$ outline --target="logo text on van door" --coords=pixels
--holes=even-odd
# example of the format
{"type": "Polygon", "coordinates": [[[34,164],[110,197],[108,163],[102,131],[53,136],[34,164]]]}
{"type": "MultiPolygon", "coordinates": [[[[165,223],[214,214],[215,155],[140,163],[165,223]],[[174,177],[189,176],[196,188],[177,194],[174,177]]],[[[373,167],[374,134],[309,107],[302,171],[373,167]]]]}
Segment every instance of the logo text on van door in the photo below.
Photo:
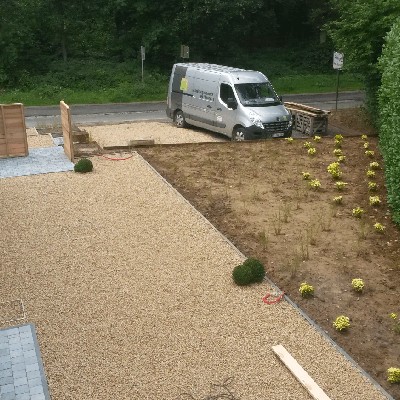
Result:
{"type": "Polygon", "coordinates": [[[194,88],[193,93],[199,94],[199,99],[203,99],[209,101],[214,101],[214,96],[213,92],[207,92],[202,90],[196,89],[195,90],[194,88]]]}

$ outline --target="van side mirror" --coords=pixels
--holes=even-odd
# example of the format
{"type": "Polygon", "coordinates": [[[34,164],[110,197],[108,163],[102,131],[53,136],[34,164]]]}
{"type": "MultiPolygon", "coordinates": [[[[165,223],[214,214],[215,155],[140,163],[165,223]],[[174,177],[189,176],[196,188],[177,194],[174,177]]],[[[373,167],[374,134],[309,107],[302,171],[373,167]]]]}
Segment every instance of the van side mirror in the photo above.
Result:
{"type": "Polygon", "coordinates": [[[282,96],[279,96],[279,99],[282,104],[283,104],[283,101],[282,96]]]}
{"type": "Polygon", "coordinates": [[[237,107],[237,103],[235,99],[233,98],[228,98],[227,103],[228,108],[235,110],[237,107]]]}

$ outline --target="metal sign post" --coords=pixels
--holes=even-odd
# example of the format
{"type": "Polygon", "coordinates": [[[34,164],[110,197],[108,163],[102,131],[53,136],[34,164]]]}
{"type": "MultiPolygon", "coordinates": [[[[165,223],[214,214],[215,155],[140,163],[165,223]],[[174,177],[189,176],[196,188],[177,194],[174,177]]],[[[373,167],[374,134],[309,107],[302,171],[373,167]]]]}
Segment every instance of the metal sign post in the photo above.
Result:
{"type": "Polygon", "coordinates": [[[143,46],[141,46],[141,57],[142,73],[142,83],[144,80],[144,68],[145,52],[145,47],[143,46]]]}
{"type": "Polygon", "coordinates": [[[335,110],[337,111],[338,100],[339,90],[339,80],[340,72],[343,67],[343,61],[344,57],[343,53],[334,52],[333,57],[333,68],[337,70],[337,78],[336,97],[336,101],[335,110]]]}

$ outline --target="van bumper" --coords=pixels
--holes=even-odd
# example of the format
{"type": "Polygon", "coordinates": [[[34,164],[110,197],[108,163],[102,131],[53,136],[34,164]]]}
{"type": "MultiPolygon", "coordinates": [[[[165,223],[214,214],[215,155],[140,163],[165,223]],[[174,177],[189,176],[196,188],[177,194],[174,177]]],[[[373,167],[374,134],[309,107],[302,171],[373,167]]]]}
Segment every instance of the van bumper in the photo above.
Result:
{"type": "Polygon", "coordinates": [[[275,132],[260,128],[254,125],[251,126],[246,128],[246,139],[250,140],[254,140],[272,138],[284,138],[291,137],[292,135],[292,126],[291,126],[287,129],[283,131],[279,131],[275,132]]]}

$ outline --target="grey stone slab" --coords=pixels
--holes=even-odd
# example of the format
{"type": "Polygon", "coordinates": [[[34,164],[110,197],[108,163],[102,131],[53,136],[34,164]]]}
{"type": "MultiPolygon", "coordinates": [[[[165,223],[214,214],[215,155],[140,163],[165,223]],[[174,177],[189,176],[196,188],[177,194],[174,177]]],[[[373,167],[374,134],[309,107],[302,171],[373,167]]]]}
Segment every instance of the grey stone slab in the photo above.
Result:
{"type": "Polygon", "coordinates": [[[9,328],[7,331],[7,335],[9,336],[14,335],[18,335],[19,333],[19,329],[17,328],[9,328]]]}
{"type": "Polygon", "coordinates": [[[12,369],[10,368],[8,369],[0,370],[0,378],[4,378],[6,377],[13,376],[12,369]]]}
{"type": "Polygon", "coordinates": [[[12,357],[11,360],[12,365],[16,364],[25,363],[25,359],[23,353],[21,353],[21,355],[17,357],[12,357]]]}
{"type": "Polygon", "coordinates": [[[35,348],[33,341],[32,343],[27,343],[22,345],[22,347],[23,351],[34,350],[35,348]]]}
{"type": "Polygon", "coordinates": [[[38,386],[41,386],[42,382],[41,377],[37,377],[39,378],[28,379],[28,386],[31,388],[38,386]]]}
{"type": "Polygon", "coordinates": [[[29,371],[26,372],[26,377],[27,375],[28,380],[32,380],[36,378],[40,378],[41,376],[39,369],[39,367],[37,370],[29,371]]]}
{"type": "Polygon", "coordinates": [[[22,394],[17,394],[15,398],[15,400],[31,400],[31,397],[29,393],[24,393],[22,394]]]}
{"type": "Polygon", "coordinates": [[[10,354],[10,352],[9,348],[0,348],[0,357],[5,356],[10,354]]]}
{"type": "Polygon", "coordinates": [[[29,391],[31,395],[40,394],[44,394],[42,385],[38,385],[36,386],[35,386],[29,389],[31,390],[29,391]]]}
{"type": "Polygon", "coordinates": [[[14,379],[13,376],[10,376],[6,377],[0,378],[0,387],[5,385],[14,383],[14,379]]]}
{"type": "Polygon", "coordinates": [[[26,370],[26,366],[25,362],[23,362],[16,364],[12,364],[12,368],[13,372],[20,371],[20,370],[24,370],[24,371],[26,370]]]}
{"type": "Polygon", "coordinates": [[[72,171],[74,166],[74,165],[66,156],[62,147],[51,147],[47,148],[37,148],[29,149],[29,155],[26,157],[21,157],[0,159],[0,178],[4,178],[20,176],[57,172],[72,171]]]}
{"type": "Polygon", "coordinates": [[[23,352],[22,347],[20,347],[16,349],[10,349],[10,351],[9,356],[12,358],[10,359],[16,358],[20,358],[18,357],[24,356],[24,350],[23,352]]]}
{"type": "Polygon", "coordinates": [[[22,325],[24,326],[20,326],[18,329],[20,333],[21,334],[27,332],[30,334],[31,334],[31,326],[29,325],[22,325]]]}
{"type": "Polygon", "coordinates": [[[14,393],[15,391],[15,394],[29,393],[29,387],[26,383],[26,385],[15,386],[14,393]]]}
{"type": "Polygon", "coordinates": [[[32,357],[36,357],[36,353],[35,349],[31,349],[33,350],[28,350],[23,352],[25,359],[31,358],[32,357]]]}
{"type": "Polygon", "coordinates": [[[36,356],[32,357],[24,358],[24,360],[25,366],[37,363],[37,357],[36,356]]]}
{"type": "Polygon", "coordinates": [[[14,386],[28,385],[28,380],[26,376],[25,377],[15,378],[14,379],[14,386]]]}
{"type": "Polygon", "coordinates": [[[20,341],[16,342],[17,341],[12,341],[14,342],[8,343],[10,352],[12,351],[21,350],[22,350],[22,345],[20,341]]]}
{"type": "Polygon", "coordinates": [[[30,339],[32,342],[33,340],[32,332],[30,331],[24,331],[20,333],[19,337],[22,339],[30,339]]]}
{"type": "Polygon", "coordinates": [[[12,373],[13,378],[15,379],[23,377],[27,377],[27,374],[25,369],[21,369],[21,370],[16,371],[12,373]]]}
{"type": "Polygon", "coordinates": [[[39,365],[36,361],[36,363],[31,363],[33,364],[26,365],[26,372],[28,373],[32,371],[40,371],[39,365]]]}
{"type": "Polygon", "coordinates": [[[10,362],[11,361],[11,357],[9,353],[8,355],[1,356],[0,359],[0,365],[4,363],[10,362]]]}
{"type": "Polygon", "coordinates": [[[16,400],[16,394],[13,392],[9,392],[11,393],[2,394],[0,398],[2,400],[16,400]]]}
{"type": "Polygon", "coordinates": [[[12,365],[11,362],[12,361],[8,362],[0,363],[0,371],[10,369],[12,365]]]}
{"type": "Polygon", "coordinates": [[[32,395],[30,399],[31,400],[46,400],[46,398],[44,394],[34,394],[36,395],[32,395]]]}
{"type": "Polygon", "coordinates": [[[8,337],[6,336],[1,336],[0,339],[0,345],[6,344],[8,347],[8,337]]]}
{"type": "Polygon", "coordinates": [[[15,390],[15,388],[13,384],[5,384],[7,385],[2,385],[0,390],[2,395],[7,393],[14,392],[15,390]]]}

